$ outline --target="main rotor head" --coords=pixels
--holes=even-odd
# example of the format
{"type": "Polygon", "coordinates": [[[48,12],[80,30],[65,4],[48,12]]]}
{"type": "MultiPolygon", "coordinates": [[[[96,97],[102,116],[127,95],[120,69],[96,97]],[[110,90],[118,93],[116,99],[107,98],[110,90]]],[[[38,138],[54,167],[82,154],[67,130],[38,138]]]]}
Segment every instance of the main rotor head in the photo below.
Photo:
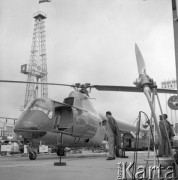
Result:
{"type": "Polygon", "coordinates": [[[74,86],[72,86],[75,90],[85,94],[88,96],[89,96],[89,94],[91,91],[91,85],[92,84],[88,83],[83,84],[77,83],[76,82],[74,86]]]}

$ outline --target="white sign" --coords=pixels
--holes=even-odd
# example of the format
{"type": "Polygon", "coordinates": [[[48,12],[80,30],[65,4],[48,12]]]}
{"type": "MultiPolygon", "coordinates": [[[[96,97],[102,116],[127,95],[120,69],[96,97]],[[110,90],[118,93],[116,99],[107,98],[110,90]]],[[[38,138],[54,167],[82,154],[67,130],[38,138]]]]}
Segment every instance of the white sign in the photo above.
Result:
{"type": "Polygon", "coordinates": [[[1,153],[3,151],[10,152],[11,150],[11,145],[1,145],[1,153]]]}
{"type": "Polygon", "coordinates": [[[177,87],[176,80],[171,80],[169,81],[165,81],[161,83],[163,89],[176,89],[177,87]]]}
{"type": "Polygon", "coordinates": [[[27,145],[24,145],[24,152],[26,155],[28,151],[27,150],[27,145]]]}
{"type": "Polygon", "coordinates": [[[39,146],[39,152],[42,153],[48,152],[48,146],[42,145],[43,146],[39,146]]]}

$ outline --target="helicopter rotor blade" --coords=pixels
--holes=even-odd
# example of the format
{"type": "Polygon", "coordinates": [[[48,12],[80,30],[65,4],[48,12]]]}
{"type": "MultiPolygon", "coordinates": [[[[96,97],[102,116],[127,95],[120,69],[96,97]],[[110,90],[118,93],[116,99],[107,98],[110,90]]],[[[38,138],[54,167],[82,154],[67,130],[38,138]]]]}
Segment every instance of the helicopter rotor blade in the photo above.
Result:
{"type": "Polygon", "coordinates": [[[91,86],[91,87],[96,89],[100,91],[117,91],[132,92],[142,92],[141,89],[135,87],[127,86],[116,86],[102,85],[95,85],[91,86]]]}
{"type": "MultiPolygon", "coordinates": [[[[132,92],[141,92],[143,91],[139,88],[130,86],[117,86],[101,85],[94,85],[90,87],[93,88],[94,88],[100,91],[117,91],[132,92]]],[[[161,89],[157,89],[157,92],[160,93],[175,94],[177,94],[177,90],[161,89]]]]}
{"type": "Polygon", "coordinates": [[[15,83],[28,84],[28,83],[31,84],[36,84],[49,85],[53,85],[64,86],[75,87],[75,85],[64,84],[54,83],[48,83],[38,82],[34,82],[20,81],[6,80],[0,80],[0,82],[7,83],[15,83]]]}
{"type": "MultiPolygon", "coordinates": [[[[141,92],[143,91],[139,88],[130,86],[118,86],[102,85],[92,85],[88,87],[94,88],[100,91],[113,91],[134,92],[141,92]]],[[[35,82],[19,81],[7,80],[0,80],[0,84],[1,82],[4,83],[8,83],[27,84],[25,83],[38,84],[51,85],[64,86],[73,87],[77,87],[77,85],[64,84],[54,83],[49,83],[37,82],[39,83],[35,82]]],[[[157,89],[157,92],[160,93],[177,94],[177,91],[176,90],[162,89],[157,89]]]]}
{"type": "Polygon", "coordinates": [[[138,72],[139,75],[144,74],[146,74],[146,68],[143,56],[142,55],[137,44],[135,44],[135,50],[136,58],[137,62],[138,72]]]}

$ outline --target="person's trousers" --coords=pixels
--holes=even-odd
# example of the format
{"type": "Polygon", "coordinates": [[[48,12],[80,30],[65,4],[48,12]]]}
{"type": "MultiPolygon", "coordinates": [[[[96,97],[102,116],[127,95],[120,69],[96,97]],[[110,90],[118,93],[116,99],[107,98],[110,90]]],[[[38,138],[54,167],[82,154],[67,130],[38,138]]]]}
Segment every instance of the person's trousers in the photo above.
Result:
{"type": "Polygon", "coordinates": [[[115,157],[115,140],[114,135],[109,135],[108,137],[109,151],[109,157],[115,157]]]}

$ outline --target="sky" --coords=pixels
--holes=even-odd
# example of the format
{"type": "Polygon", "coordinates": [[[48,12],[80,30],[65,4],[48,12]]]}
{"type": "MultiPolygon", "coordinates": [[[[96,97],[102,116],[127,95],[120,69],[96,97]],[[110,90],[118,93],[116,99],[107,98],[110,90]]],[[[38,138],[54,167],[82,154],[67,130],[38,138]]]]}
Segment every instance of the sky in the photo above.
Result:
{"type": "MultiPolygon", "coordinates": [[[[90,83],[93,85],[109,85],[134,86],[133,82],[138,76],[134,45],[137,43],[145,60],[147,74],[155,81],[160,89],[162,81],[176,79],[175,66],[174,42],[171,3],[171,0],[53,0],[49,3],[38,4],[38,0],[16,0],[10,1],[4,0],[0,0],[0,79],[7,80],[27,80],[27,76],[20,73],[21,64],[29,64],[34,24],[33,15],[39,10],[47,13],[46,26],[46,44],[47,56],[48,82],[65,84],[86,83],[90,83]]],[[[90,96],[93,104],[98,111],[104,113],[108,110],[112,112],[113,116],[128,122],[133,123],[138,115],[139,111],[144,111],[150,116],[150,109],[146,99],[143,93],[111,92],[98,91],[93,88],[90,96]]],[[[21,112],[20,107],[24,104],[26,84],[14,84],[0,83],[0,117],[9,117],[18,118],[21,112]]],[[[69,87],[63,87],[49,86],[48,89],[49,98],[62,102],[73,89],[69,87]]],[[[171,115],[171,121],[176,122],[176,112],[168,109],[166,105],[166,101],[170,95],[159,95],[164,113],[171,115]]],[[[156,105],[157,115],[161,114],[157,105],[156,105]]]]}

